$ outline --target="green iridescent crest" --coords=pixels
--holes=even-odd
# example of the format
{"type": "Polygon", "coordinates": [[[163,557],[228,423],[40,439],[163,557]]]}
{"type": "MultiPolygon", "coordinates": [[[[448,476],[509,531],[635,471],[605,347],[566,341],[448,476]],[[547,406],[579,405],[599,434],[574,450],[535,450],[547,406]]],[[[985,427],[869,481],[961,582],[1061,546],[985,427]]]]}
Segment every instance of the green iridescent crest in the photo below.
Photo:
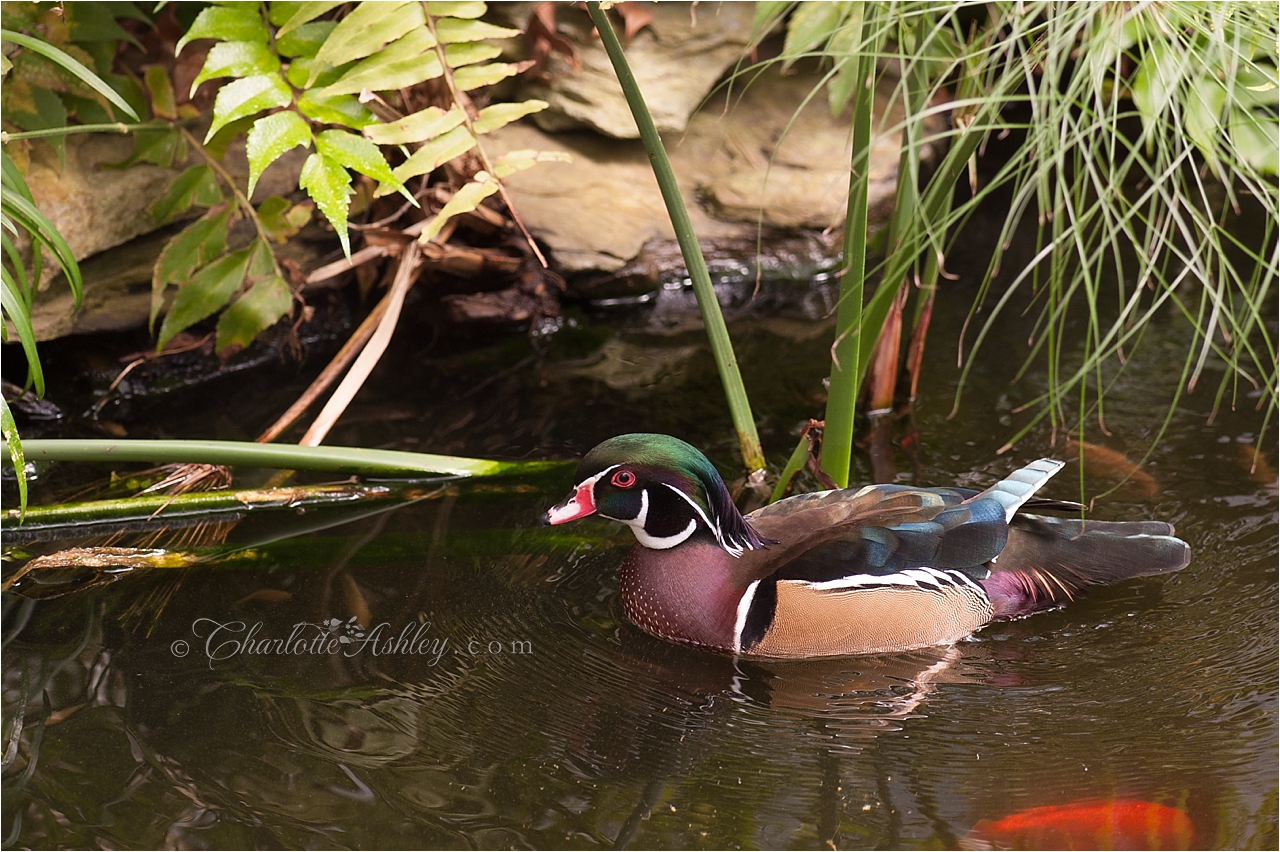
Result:
{"type": "Polygon", "coordinates": [[[713,531],[723,547],[732,553],[760,547],[767,543],[744,520],[734,504],[717,470],[702,452],[687,442],[667,435],[652,433],[633,433],[615,437],[602,442],[584,457],[579,467],[577,480],[581,482],[612,466],[623,465],[646,469],[654,478],[674,486],[699,506],[713,527],[713,531]]]}

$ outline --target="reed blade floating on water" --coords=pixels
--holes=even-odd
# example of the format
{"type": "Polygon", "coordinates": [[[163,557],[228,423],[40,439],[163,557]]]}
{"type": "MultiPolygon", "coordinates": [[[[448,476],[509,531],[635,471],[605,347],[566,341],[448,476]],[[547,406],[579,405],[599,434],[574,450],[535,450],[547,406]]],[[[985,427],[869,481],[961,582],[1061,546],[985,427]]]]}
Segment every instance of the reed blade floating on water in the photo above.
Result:
{"type": "MultiPolygon", "coordinates": [[[[227,519],[236,520],[253,511],[287,509],[299,512],[330,506],[347,506],[357,503],[411,502],[437,493],[441,485],[405,484],[369,485],[338,484],[226,490],[175,495],[154,495],[29,507],[21,528],[5,528],[5,538],[10,543],[64,538],[74,535],[86,536],[118,531],[149,532],[162,525],[171,528],[190,522],[216,522],[227,519]]],[[[6,521],[16,517],[16,510],[9,510],[3,515],[6,521]]]]}
{"type": "Polygon", "coordinates": [[[533,475],[557,468],[568,463],[549,461],[512,462],[397,451],[347,447],[310,447],[230,441],[69,439],[41,439],[24,442],[27,460],[110,462],[199,463],[333,472],[369,476],[411,476],[418,475],[472,477],[533,475]]]}

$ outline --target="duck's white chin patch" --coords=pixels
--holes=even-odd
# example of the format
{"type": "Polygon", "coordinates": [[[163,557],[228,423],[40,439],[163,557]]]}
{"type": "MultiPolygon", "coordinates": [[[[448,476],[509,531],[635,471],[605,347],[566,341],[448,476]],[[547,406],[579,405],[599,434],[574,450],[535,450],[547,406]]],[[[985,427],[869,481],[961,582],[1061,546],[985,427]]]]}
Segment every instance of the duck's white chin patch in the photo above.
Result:
{"type": "Polygon", "coordinates": [[[666,537],[658,537],[650,535],[644,530],[643,525],[631,521],[630,525],[638,542],[646,548],[660,550],[672,548],[686,541],[696,530],[697,524],[696,519],[691,519],[687,527],[677,534],[666,537]]]}
{"type": "Polygon", "coordinates": [[[645,528],[649,507],[649,500],[648,489],[641,491],[641,509],[637,516],[631,519],[619,519],[631,528],[638,542],[643,546],[650,549],[663,550],[672,548],[682,543],[691,537],[697,528],[697,518],[691,518],[687,526],[681,531],[670,536],[660,537],[649,534],[645,528]]]}

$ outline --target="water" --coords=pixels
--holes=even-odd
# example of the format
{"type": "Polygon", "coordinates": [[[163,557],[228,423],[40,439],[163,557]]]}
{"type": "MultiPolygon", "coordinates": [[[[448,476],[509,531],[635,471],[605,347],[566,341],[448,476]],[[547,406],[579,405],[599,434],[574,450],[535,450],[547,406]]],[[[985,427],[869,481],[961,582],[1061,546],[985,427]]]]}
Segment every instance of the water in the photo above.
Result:
{"type": "MultiPolygon", "coordinates": [[[[5,776],[5,846],[158,848],[771,847],[954,848],[976,823],[1045,805],[1131,798],[1180,808],[1194,821],[1197,847],[1274,849],[1277,844],[1277,523],[1275,486],[1241,463],[1263,424],[1248,398],[1207,424],[1212,387],[1181,399],[1162,442],[1145,467],[1155,485],[1140,495],[1122,490],[1098,500],[1097,518],[1168,518],[1193,548],[1193,563],[1181,572],[1105,588],[1061,611],[991,627],[955,647],[889,657],[780,664],[748,663],[673,646],[627,625],[616,600],[617,568],[631,535],[600,520],[542,529],[536,519],[569,488],[572,469],[532,482],[454,483],[413,504],[291,539],[263,543],[281,519],[245,522],[229,534],[252,554],[176,572],[138,573],[94,590],[36,602],[5,596],[4,692],[5,738],[25,694],[23,746],[5,776]]],[[[620,431],[671,431],[705,448],[726,473],[733,470],[733,438],[708,350],[675,289],[646,307],[578,317],[536,352],[522,337],[446,353],[423,338],[403,339],[329,442],[508,458],[573,457],[620,431]]],[[[1037,428],[1006,457],[995,453],[1028,416],[1011,412],[1041,389],[1034,375],[1010,388],[1027,334],[1023,320],[1005,322],[952,420],[955,345],[970,295],[962,281],[940,299],[916,413],[923,483],[985,486],[1020,463],[1051,452],[1049,427],[1037,428]]],[[[830,283],[818,279],[761,310],[746,309],[730,322],[771,463],[784,461],[800,421],[819,412],[830,337],[830,283]]],[[[1108,398],[1109,437],[1085,436],[1138,460],[1156,435],[1180,363],[1151,356],[1133,363],[1108,398]]],[[[277,411],[251,389],[133,431],[250,436],[277,411]]],[[[1165,322],[1154,325],[1152,351],[1176,351],[1186,340],[1165,322]]],[[[1049,488],[1065,500],[1081,495],[1072,465],[1049,488]]],[[[272,402],[302,390],[306,376],[287,385],[271,379],[272,402]]],[[[1085,482],[1086,497],[1107,490],[1105,475],[1085,482]]],[[[1274,465],[1274,425],[1261,443],[1274,465]]]]}

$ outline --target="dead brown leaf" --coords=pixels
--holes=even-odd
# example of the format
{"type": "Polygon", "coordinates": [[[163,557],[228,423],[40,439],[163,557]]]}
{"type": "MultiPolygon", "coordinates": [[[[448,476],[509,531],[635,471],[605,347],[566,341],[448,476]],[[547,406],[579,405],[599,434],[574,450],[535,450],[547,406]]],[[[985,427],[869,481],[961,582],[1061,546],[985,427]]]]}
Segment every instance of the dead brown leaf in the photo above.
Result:
{"type": "Polygon", "coordinates": [[[558,33],[556,22],[556,2],[540,2],[535,5],[525,31],[526,49],[535,69],[535,76],[548,79],[547,64],[553,51],[562,54],[574,69],[579,71],[582,67],[575,47],[570,41],[558,33]]]}
{"type": "Polygon", "coordinates": [[[632,2],[619,2],[613,8],[624,21],[624,40],[628,46],[633,37],[645,27],[651,25],[653,21],[653,15],[650,3],[632,2]]]}

